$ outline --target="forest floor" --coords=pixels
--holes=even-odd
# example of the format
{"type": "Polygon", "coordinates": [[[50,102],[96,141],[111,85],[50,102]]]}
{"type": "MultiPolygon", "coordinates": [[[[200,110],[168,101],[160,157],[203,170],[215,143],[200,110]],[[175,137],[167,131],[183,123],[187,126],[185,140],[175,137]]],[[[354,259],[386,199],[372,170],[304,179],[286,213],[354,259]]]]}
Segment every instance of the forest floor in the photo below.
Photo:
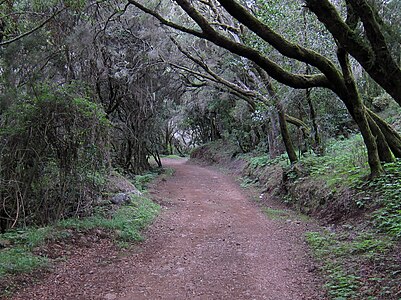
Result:
{"type": "MultiPolygon", "coordinates": [[[[92,241],[87,237],[68,250],[68,258],[56,264],[50,272],[39,275],[40,279],[21,288],[13,295],[12,299],[195,299],[275,299],[279,300],[326,299],[321,280],[315,273],[316,268],[305,243],[305,232],[310,231],[314,226],[296,215],[288,214],[283,218],[269,217],[245,190],[240,188],[235,179],[212,168],[201,166],[181,160],[166,159],[163,165],[176,169],[174,176],[158,182],[150,190],[153,199],[163,206],[163,212],[145,234],[147,240],[128,249],[120,249],[107,239],[92,241]]],[[[267,198],[263,203],[274,210],[278,204],[267,198]]]]}

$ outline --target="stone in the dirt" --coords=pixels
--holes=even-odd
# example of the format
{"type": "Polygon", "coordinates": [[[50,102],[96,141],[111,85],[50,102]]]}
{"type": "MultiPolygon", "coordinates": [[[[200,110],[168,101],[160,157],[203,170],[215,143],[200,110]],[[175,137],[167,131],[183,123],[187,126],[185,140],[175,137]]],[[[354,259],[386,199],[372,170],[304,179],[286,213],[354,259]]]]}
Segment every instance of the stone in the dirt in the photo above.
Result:
{"type": "Polygon", "coordinates": [[[113,196],[110,201],[114,204],[119,205],[126,204],[124,203],[129,203],[131,200],[131,195],[141,196],[144,194],[138,190],[134,189],[127,192],[121,193],[119,193],[113,196]]]}
{"type": "Polygon", "coordinates": [[[111,202],[114,204],[121,205],[127,203],[131,201],[131,199],[129,195],[125,193],[119,193],[112,197],[111,202]]]}
{"type": "Polygon", "coordinates": [[[126,194],[134,194],[138,196],[142,196],[144,194],[142,192],[136,189],[132,190],[126,194]]]}
{"type": "Polygon", "coordinates": [[[0,248],[6,248],[10,246],[11,244],[12,243],[8,240],[0,240],[0,248]]]}
{"type": "Polygon", "coordinates": [[[117,299],[117,295],[112,293],[109,293],[105,295],[104,298],[106,300],[112,300],[117,299]]]}

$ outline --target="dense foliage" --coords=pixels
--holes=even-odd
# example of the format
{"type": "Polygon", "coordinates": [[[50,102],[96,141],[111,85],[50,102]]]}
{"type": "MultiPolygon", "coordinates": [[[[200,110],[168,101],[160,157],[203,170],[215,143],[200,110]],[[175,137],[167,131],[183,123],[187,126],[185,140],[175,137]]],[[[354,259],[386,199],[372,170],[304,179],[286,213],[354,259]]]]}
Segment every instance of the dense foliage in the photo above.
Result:
{"type": "MultiPolygon", "coordinates": [[[[257,151],[270,160],[286,156],[293,165],[301,159],[314,177],[319,171],[318,165],[334,168],[324,155],[334,139],[347,139],[360,131],[365,148],[357,166],[347,166],[341,173],[354,173],[364,181],[368,172],[357,173],[369,164],[371,178],[379,177],[384,172],[383,163],[393,164],[401,155],[401,137],[397,131],[399,108],[399,29],[397,25],[400,17],[397,1],[233,1],[229,0],[185,1],[116,1],[109,2],[37,0],[32,2],[18,1],[0,1],[0,93],[1,151],[1,212],[2,228],[27,223],[44,223],[63,217],[90,213],[107,174],[113,168],[128,174],[137,174],[149,170],[151,160],[161,165],[160,154],[184,154],[199,145],[220,138],[238,145],[238,153],[257,151]]],[[[346,152],[344,145],[338,142],[338,156],[346,152]]]]}
{"type": "Polygon", "coordinates": [[[69,216],[82,214],[90,212],[92,204],[100,190],[107,170],[109,127],[109,123],[102,108],[81,95],[75,94],[77,90],[75,85],[64,86],[61,90],[54,86],[45,85],[36,87],[34,91],[35,97],[31,98],[27,95],[25,99],[18,99],[6,112],[3,116],[0,134],[1,145],[0,168],[1,176],[0,191],[3,204],[3,217],[6,221],[6,228],[20,219],[27,223],[44,224],[50,221],[69,216]],[[73,89],[73,95],[69,90],[73,89]]]}
{"type": "MultiPolygon", "coordinates": [[[[162,166],[161,155],[201,156],[213,162],[241,160],[246,167],[243,188],[259,182],[267,192],[280,196],[286,204],[338,226],[330,225],[326,231],[309,233],[306,238],[320,263],[330,297],[334,299],[390,299],[399,292],[400,269],[399,243],[401,235],[401,137],[400,133],[401,93],[401,1],[374,0],[151,0],[103,1],[81,0],[8,0],[0,2],[0,231],[0,248],[4,239],[15,247],[0,251],[0,274],[29,271],[48,262],[30,252],[48,240],[76,231],[102,228],[115,234],[119,243],[140,239],[139,230],[153,219],[159,208],[141,196],[131,198],[133,202],[110,213],[106,181],[117,171],[133,179],[137,189],[142,190],[154,176],[148,169],[162,166]]],[[[265,214],[271,218],[287,218],[287,212],[265,207],[265,214]]]]}

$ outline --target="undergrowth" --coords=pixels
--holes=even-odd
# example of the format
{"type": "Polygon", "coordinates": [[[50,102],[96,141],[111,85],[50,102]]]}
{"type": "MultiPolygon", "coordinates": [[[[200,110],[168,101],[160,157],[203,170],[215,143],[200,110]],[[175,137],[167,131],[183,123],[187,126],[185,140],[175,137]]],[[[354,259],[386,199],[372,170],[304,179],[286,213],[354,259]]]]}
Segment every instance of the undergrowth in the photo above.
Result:
{"type": "Polygon", "coordinates": [[[283,167],[285,167],[289,165],[288,155],[287,154],[283,154],[275,158],[271,159],[269,155],[255,156],[248,158],[250,165],[253,169],[267,167],[265,166],[279,165],[283,167]]]}
{"type": "Polygon", "coordinates": [[[369,200],[374,205],[378,207],[372,214],[374,225],[383,231],[399,239],[401,238],[401,159],[399,159],[393,163],[388,163],[384,165],[386,173],[370,182],[362,185],[359,187],[360,193],[365,194],[365,199],[369,200]]]}
{"type": "Polygon", "coordinates": [[[42,246],[51,241],[61,239],[68,236],[68,230],[73,229],[80,232],[86,232],[92,229],[103,229],[110,232],[110,236],[114,238],[119,245],[124,246],[131,242],[143,240],[140,231],[151,223],[160,210],[159,206],[147,198],[142,196],[131,195],[132,200],[129,204],[119,207],[110,217],[106,211],[98,210],[92,217],[82,218],[73,218],[62,220],[51,226],[40,228],[31,228],[12,230],[0,235],[0,244],[4,249],[0,249],[0,278],[8,274],[16,274],[28,272],[38,268],[47,266],[50,262],[48,258],[33,254],[33,250],[37,247],[42,246]]]}
{"type": "Polygon", "coordinates": [[[326,277],[326,285],[330,299],[395,299],[390,297],[397,285],[400,276],[394,276],[390,271],[392,262],[390,254],[395,244],[393,240],[387,236],[378,234],[374,232],[362,232],[356,233],[352,231],[343,231],[339,233],[325,231],[323,232],[310,232],[306,234],[306,239],[313,250],[315,256],[321,263],[323,272],[326,277]],[[380,268],[384,259],[387,259],[385,268],[380,268]]]}
{"type": "Polygon", "coordinates": [[[139,241],[143,239],[139,231],[151,223],[159,211],[159,206],[145,197],[132,195],[131,198],[133,199],[130,204],[122,206],[113,214],[112,218],[109,218],[105,215],[98,214],[91,217],[80,219],[69,219],[61,221],[57,225],[58,228],[69,229],[75,229],[81,231],[99,228],[116,231],[118,240],[127,241],[139,241]]]}
{"type": "Polygon", "coordinates": [[[369,167],[367,163],[367,155],[362,137],[359,135],[355,135],[350,138],[342,140],[334,140],[329,143],[325,155],[319,156],[312,154],[307,155],[301,158],[302,166],[307,174],[313,178],[317,178],[326,182],[328,186],[347,185],[352,186],[359,182],[361,178],[369,175],[369,167]]]}

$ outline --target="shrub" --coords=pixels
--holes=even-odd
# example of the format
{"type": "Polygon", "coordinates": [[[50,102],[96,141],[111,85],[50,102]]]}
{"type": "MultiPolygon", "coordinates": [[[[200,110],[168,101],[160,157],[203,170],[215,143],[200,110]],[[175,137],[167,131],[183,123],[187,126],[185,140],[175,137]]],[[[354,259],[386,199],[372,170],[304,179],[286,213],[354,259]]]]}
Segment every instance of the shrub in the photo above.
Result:
{"type": "Polygon", "coordinates": [[[109,124],[102,109],[86,97],[72,92],[73,86],[59,87],[44,85],[35,89],[35,97],[25,96],[7,110],[1,123],[0,140],[0,200],[4,205],[1,211],[2,229],[19,222],[23,224],[44,224],[62,217],[84,214],[91,210],[91,206],[104,181],[103,176],[106,169],[108,130],[109,124]]]}

